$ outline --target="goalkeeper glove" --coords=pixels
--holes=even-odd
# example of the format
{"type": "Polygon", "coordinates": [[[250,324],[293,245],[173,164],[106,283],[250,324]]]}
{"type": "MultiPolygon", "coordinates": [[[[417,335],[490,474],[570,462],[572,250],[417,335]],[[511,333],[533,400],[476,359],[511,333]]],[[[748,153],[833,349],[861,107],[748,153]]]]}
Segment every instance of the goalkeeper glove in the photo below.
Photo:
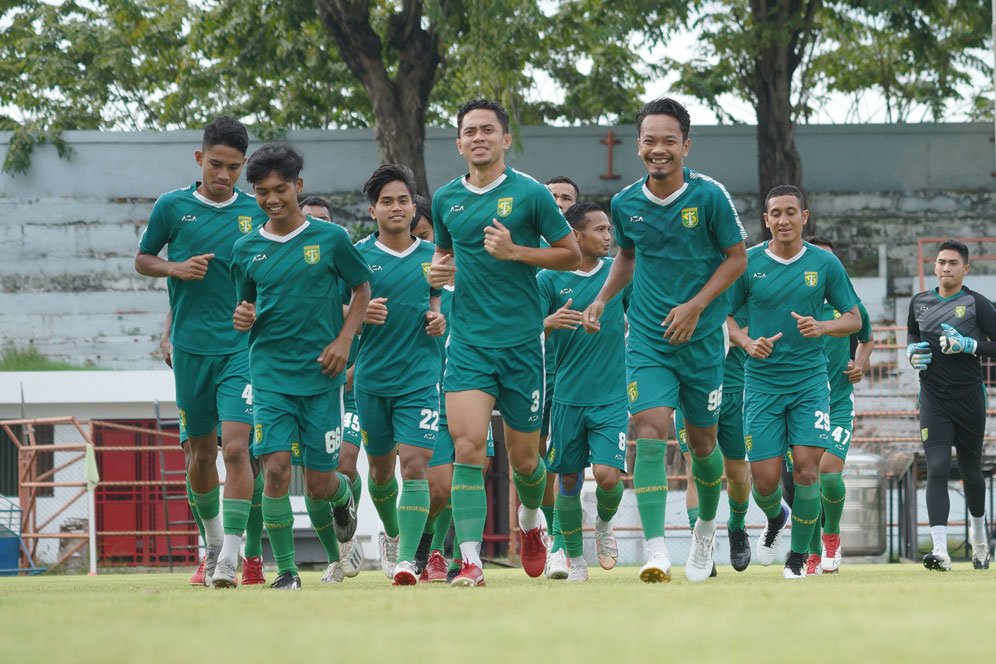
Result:
{"type": "Polygon", "coordinates": [[[907,356],[912,367],[919,371],[926,370],[932,359],[932,352],[928,342],[916,342],[908,345],[907,350],[907,356]]]}
{"type": "Polygon", "coordinates": [[[964,336],[951,326],[947,324],[941,324],[943,333],[940,339],[941,350],[945,354],[952,354],[963,353],[974,354],[978,344],[977,340],[964,336]]]}

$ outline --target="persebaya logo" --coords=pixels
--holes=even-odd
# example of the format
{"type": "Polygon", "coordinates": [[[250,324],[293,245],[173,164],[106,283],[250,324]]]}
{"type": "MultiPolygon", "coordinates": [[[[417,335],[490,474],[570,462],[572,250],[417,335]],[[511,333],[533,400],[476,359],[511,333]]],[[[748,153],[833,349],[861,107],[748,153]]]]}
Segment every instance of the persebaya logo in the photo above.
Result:
{"type": "Polygon", "coordinates": [[[243,234],[247,234],[253,230],[252,217],[250,216],[238,216],[238,225],[240,230],[243,234]]]}
{"type": "Polygon", "coordinates": [[[921,428],[920,433],[922,442],[926,442],[928,438],[928,428],[924,427],[926,428],[921,428]]]}
{"type": "Polygon", "coordinates": [[[752,435],[746,435],[744,439],[745,447],[746,451],[748,451],[748,452],[752,450],[752,435]]]}
{"type": "Polygon", "coordinates": [[[629,382],[627,389],[629,400],[631,403],[636,401],[638,397],[638,392],[637,381],[629,382]]]}
{"type": "Polygon", "coordinates": [[[834,308],[833,313],[835,319],[839,319],[840,318],[842,314],[838,311],[835,309],[834,308]]]}
{"type": "Polygon", "coordinates": [[[966,313],[966,306],[960,306],[955,306],[955,317],[960,318],[964,318],[966,313]]]}
{"type": "Polygon", "coordinates": [[[319,262],[321,255],[319,245],[308,245],[303,248],[304,259],[307,264],[313,265],[319,262]]]}
{"type": "Polygon", "coordinates": [[[501,217],[507,217],[512,212],[513,202],[513,198],[509,197],[507,198],[499,198],[497,204],[497,214],[501,217]]]}
{"type": "Polygon", "coordinates": [[[807,286],[812,287],[816,287],[818,284],[818,272],[811,272],[807,271],[804,275],[804,281],[807,286]]]}
{"type": "Polygon", "coordinates": [[[424,277],[428,277],[429,271],[431,266],[431,262],[422,262],[421,265],[423,276],[424,277]]]}
{"type": "Polygon", "coordinates": [[[681,212],[682,225],[687,228],[694,228],[699,223],[698,214],[698,208],[683,208],[681,212]]]}
{"type": "Polygon", "coordinates": [[[291,447],[291,453],[293,457],[298,458],[301,456],[300,443],[298,442],[292,442],[291,447]]]}
{"type": "Polygon", "coordinates": [[[263,424],[254,424],[254,438],[256,443],[262,442],[263,434],[263,424]]]}
{"type": "Polygon", "coordinates": [[[186,428],[186,414],[184,410],[182,409],[178,409],[178,411],[180,422],[181,427],[186,428]]]}
{"type": "Polygon", "coordinates": [[[548,454],[547,459],[547,460],[550,464],[554,463],[556,456],[556,448],[552,447],[551,447],[548,454]]]}

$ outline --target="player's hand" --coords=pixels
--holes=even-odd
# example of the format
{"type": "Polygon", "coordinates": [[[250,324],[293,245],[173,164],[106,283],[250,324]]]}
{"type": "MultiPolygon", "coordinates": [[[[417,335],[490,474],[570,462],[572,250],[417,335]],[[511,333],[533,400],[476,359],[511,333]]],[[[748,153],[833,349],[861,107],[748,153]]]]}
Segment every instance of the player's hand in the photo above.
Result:
{"type": "Polygon", "coordinates": [[[249,331],[254,325],[256,317],[256,304],[245,301],[241,301],[235,310],[233,317],[234,326],[237,331],[242,332],[249,331]]]}
{"type": "Polygon", "coordinates": [[[442,313],[429,310],[426,315],[427,324],[425,328],[425,331],[428,336],[435,337],[440,337],[445,335],[446,329],[446,320],[442,313]]]}
{"type": "Polygon", "coordinates": [[[670,344],[675,345],[689,341],[693,335],[703,308],[693,302],[689,301],[675,307],[670,311],[661,325],[665,327],[664,338],[669,340],[670,344]]]}
{"type": "Polygon", "coordinates": [[[167,366],[172,369],[172,345],[169,336],[163,336],[160,340],[159,346],[164,361],[167,366]]]}
{"type": "Polygon", "coordinates": [[[770,356],[773,351],[774,345],[784,334],[780,332],[772,337],[760,337],[749,344],[746,350],[751,357],[758,359],[764,359],[770,356]]]}
{"type": "Polygon", "coordinates": [[[932,360],[932,351],[928,342],[921,341],[909,344],[907,347],[907,356],[912,367],[918,371],[922,371],[926,370],[932,360]]]}
{"type": "Polygon", "coordinates": [[[976,339],[964,336],[954,328],[946,323],[941,324],[943,334],[940,338],[940,345],[943,354],[954,354],[963,353],[974,354],[977,348],[978,343],[976,339]]]}
{"type": "Polygon", "coordinates": [[[353,385],[355,369],[355,365],[349,367],[346,371],[346,382],[344,386],[345,391],[349,392],[353,390],[353,385]]]}
{"type": "Polygon", "coordinates": [[[513,242],[510,230],[494,217],[491,226],[485,227],[484,248],[495,258],[501,260],[516,260],[517,256],[517,245],[513,242]]]}
{"type": "Polygon", "coordinates": [[[574,330],[578,327],[583,324],[583,315],[581,311],[570,309],[574,299],[569,298],[563,306],[548,316],[544,320],[544,327],[548,329],[561,330],[574,330]]]}
{"type": "Polygon", "coordinates": [[[605,305],[603,301],[596,299],[586,308],[582,314],[582,323],[587,333],[597,333],[600,329],[600,318],[604,311],[605,305]]]}
{"type": "Polygon", "coordinates": [[[432,263],[429,268],[427,275],[427,279],[431,287],[438,289],[453,283],[454,276],[457,269],[453,262],[453,256],[448,254],[443,256],[437,261],[432,263]]]}
{"type": "Polygon", "coordinates": [[[328,376],[334,376],[345,370],[348,360],[349,350],[351,344],[340,336],[324,348],[317,360],[321,365],[324,374],[328,376]]]}
{"type": "Polygon", "coordinates": [[[383,325],[386,321],[388,313],[387,304],[388,298],[378,297],[370,300],[366,310],[363,323],[373,325],[383,325]]]}
{"type": "Polygon", "coordinates": [[[854,360],[849,360],[847,364],[847,368],[842,372],[848,379],[851,384],[857,384],[862,380],[864,373],[863,369],[855,364],[854,360]]]}
{"type": "Polygon", "coordinates": [[[802,316],[794,312],[791,312],[792,317],[797,321],[797,327],[802,336],[808,338],[816,338],[824,335],[824,329],[822,321],[819,321],[810,316],[802,316]]]}
{"type": "Polygon", "coordinates": [[[205,277],[208,269],[208,264],[216,255],[212,253],[195,256],[181,263],[177,264],[172,268],[170,276],[184,281],[201,280],[205,277]]]}

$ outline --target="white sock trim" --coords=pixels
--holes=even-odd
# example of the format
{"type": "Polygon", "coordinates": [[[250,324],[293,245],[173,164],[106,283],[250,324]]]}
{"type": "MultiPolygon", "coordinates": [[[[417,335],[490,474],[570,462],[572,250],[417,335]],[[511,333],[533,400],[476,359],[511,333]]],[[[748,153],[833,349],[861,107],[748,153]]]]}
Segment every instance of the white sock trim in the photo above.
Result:
{"type": "Polygon", "coordinates": [[[219,559],[227,560],[233,563],[237,562],[239,556],[242,539],[242,534],[229,534],[225,533],[223,537],[223,543],[219,559]]]}
{"type": "Polygon", "coordinates": [[[656,553],[662,553],[667,554],[667,549],[665,539],[665,537],[655,537],[647,540],[646,543],[648,554],[652,556],[656,553]]]}
{"type": "Polygon", "coordinates": [[[224,538],[224,528],[220,512],[215,518],[209,520],[201,518],[204,527],[206,544],[208,548],[218,548],[222,547],[224,538]]]}
{"type": "Polygon", "coordinates": [[[973,537],[972,545],[986,544],[985,516],[975,517],[970,515],[970,533],[973,537]]]}
{"type": "Polygon", "coordinates": [[[587,562],[583,556],[579,556],[575,557],[570,557],[570,564],[574,567],[587,568],[587,562]]]}
{"type": "Polygon", "coordinates": [[[716,521],[715,519],[707,521],[700,518],[695,523],[694,534],[700,538],[707,538],[715,536],[716,526],[716,521]]]}
{"type": "Polygon", "coordinates": [[[934,551],[938,550],[947,551],[947,525],[940,525],[938,526],[931,526],[930,530],[934,551]]]}
{"type": "Polygon", "coordinates": [[[479,542],[461,542],[460,547],[461,559],[464,563],[477,565],[478,567],[482,567],[482,562],[479,553],[479,542]]]}
{"type": "Polygon", "coordinates": [[[522,531],[527,532],[536,528],[540,525],[541,514],[542,516],[541,510],[537,508],[531,509],[521,506],[519,512],[519,523],[522,531]]]}

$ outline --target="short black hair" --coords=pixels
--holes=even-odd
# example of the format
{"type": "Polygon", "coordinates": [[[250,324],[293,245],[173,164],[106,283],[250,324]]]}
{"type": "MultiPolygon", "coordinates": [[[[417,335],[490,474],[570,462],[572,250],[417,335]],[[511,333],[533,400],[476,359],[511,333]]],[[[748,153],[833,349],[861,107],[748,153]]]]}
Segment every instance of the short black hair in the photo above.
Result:
{"type": "Polygon", "coordinates": [[[458,137],[462,126],[462,122],[466,114],[474,110],[489,110],[495,113],[504,133],[509,133],[509,116],[506,110],[502,104],[496,101],[481,99],[473,99],[463,104],[457,111],[457,123],[458,137]]]}
{"type": "Polygon", "coordinates": [[[316,206],[325,207],[329,214],[330,219],[334,219],[334,212],[330,203],[324,198],[316,196],[308,196],[300,202],[300,207],[302,208],[306,206],[316,206]]]}
{"type": "Polygon", "coordinates": [[[948,250],[952,250],[958,252],[965,264],[969,264],[969,251],[966,245],[963,243],[954,239],[949,239],[940,243],[938,247],[938,255],[941,251],[948,250]]]}
{"type": "Polygon", "coordinates": [[[277,173],[285,182],[292,182],[298,179],[304,166],[303,157],[295,150],[288,145],[282,144],[264,144],[249,157],[246,168],[246,178],[253,185],[267,177],[272,173],[277,173]]]}
{"type": "Polygon", "coordinates": [[[575,192],[575,198],[576,202],[580,201],[581,195],[579,185],[569,177],[562,175],[558,175],[552,177],[545,181],[544,185],[563,183],[572,186],[575,192]]]}
{"type": "Polygon", "coordinates": [[[806,238],[806,241],[811,244],[827,247],[831,250],[832,253],[836,254],[836,246],[833,240],[827,236],[823,235],[812,235],[806,238]]]}
{"type": "Polygon", "coordinates": [[[598,204],[591,202],[581,202],[571,206],[564,214],[573,230],[582,231],[588,224],[587,215],[592,212],[605,212],[598,204]]]}
{"type": "Polygon", "coordinates": [[[801,209],[807,209],[805,196],[799,188],[793,185],[776,185],[767,193],[765,200],[765,213],[768,209],[769,203],[772,198],[789,195],[794,195],[797,199],[801,209]]]}
{"type": "Polygon", "coordinates": [[[364,184],[362,190],[371,205],[375,204],[379,197],[384,186],[395,181],[400,181],[405,184],[410,196],[414,197],[417,193],[417,187],[412,170],[406,166],[398,164],[381,164],[364,184]]]}
{"type": "Polygon", "coordinates": [[[245,156],[249,141],[247,129],[242,123],[229,116],[220,116],[205,126],[202,141],[202,150],[206,151],[216,145],[222,145],[234,148],[245,156]]]}
{"type": "Polygon", "coordinates": [[[690,116],[686,108],[680,103],[674,99],[665,97],[656,99],[646,103],[636,115],[636,123],[638,134],[642,128],[643,120],[650,115],[667,115],[673,117],[678,121],[682,134],[682,139],[687,141],[690,131],[690,116]]]}
{"type": "Polygon", "coordinates": [[[414,230],[419,222],[423,217],[427,219],[430,225],[434,224],[432,215],[430,202],[425,198],[419,195],[415,195],[414,199],[416,210],[410,225],[410,230],[414,230]]]}

